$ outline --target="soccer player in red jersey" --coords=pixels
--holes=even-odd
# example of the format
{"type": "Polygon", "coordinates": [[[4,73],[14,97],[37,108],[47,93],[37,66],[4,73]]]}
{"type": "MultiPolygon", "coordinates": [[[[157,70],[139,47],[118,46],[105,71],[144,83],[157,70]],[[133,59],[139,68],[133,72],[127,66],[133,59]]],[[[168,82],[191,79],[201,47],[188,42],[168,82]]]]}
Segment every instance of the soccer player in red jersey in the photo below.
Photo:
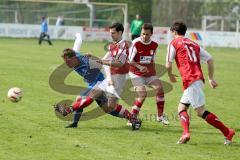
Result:
{"type": "Polygon", "coordinates": [[[138,96],[135,100],[131,113],[137,116],[140,110],[140,109],[144,102],[147,95],[146,85],[154,89],[156,93],[156,101],[158,113],[157,114],[157,120],[168,126],[169,122],[166,117],[163,113],[164,109],[164,93],[162,84],[158,77],[156,76],[155,63],[155,56],[157,51],[158,45],[158,43],[150,39],[153,33],[153,28],[152,24],[148,23],[144,23],[146,24],[143,24],[140,37],[135,39],[132,43],[129,54],[130,70],[129,75],[131,79],[134,86],[136,92],[138,96]]]}
{"type": "Polygon", "coordinates": [[[108,51],[105,56],[101,59],[97,59],[95,63],[102,64],[104,68],[106,73],[106,77],[103,81],[98,84],[97,83],[89,93],[89,95],[84,98],[80,97],[69,107],[60,110],[60,113],[65,116],[70,113],[77,110],[82,109],[88,106],[96,99],[103,95],[107,95],[107,101],[105,104],[105,111],[109,113],[113,111],[117,112],[118,115],[122,115],[122,117],[128,120],[132,123],[131,127],[135,130],[140,129],[141,125],[141,121],[135,117],[125,108],[121,105],[117,103],[117,102],[120,97],[124,87],[129,69],[129,65],[127,62],[129,47],[128,42],[122,39],[122,36],[124,29],[123,25],[120,23],[115,23],[110,26],[110,33],[113,41],[108,47],[108,51]]]}
{"type": "Polygon", "coordinates": [[[170,43],[168,47],[168,51],[166,59],[166,67],[168,71],[168,75],[171,82],[177,82],[176,76],[172,72],[172,64],[175,59],[175,61],[178,69],[182,78],[184,91],[178,106],[178,112],[180,117],[180,121],[183,129],[183,132],[181,137],[177,143],[182,144],[186,143],[190,140],[189,123],[189,116],[187,112],[189,105],[191,105],[197,113],[198,116],[201,117],[208,123],[221,131],[225,138],[224,144],[228,145],[231,144],[235,131],[232,129],[225,126],[218,118],[215,114],[206,110],[205,105],[205,98],[203,90],[204,81],[204,77],[202,72],[200,60],[206,62],[208,67],[208,75],[209,83],[212,88],[216,88],[218,85],[214,78],[214,65],[212,56],[208,52],[202,48],[196,43],[189,39],[184,37],[187,30],[187,26],[182,22],[175,22],[170,29],[172,34],[174,38],[170,43]]]}

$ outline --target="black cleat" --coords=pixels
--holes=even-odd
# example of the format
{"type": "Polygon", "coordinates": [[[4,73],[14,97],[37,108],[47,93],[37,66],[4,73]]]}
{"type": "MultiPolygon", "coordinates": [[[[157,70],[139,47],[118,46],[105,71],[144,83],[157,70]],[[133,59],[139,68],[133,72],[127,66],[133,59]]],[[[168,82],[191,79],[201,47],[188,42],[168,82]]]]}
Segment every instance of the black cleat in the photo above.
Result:
{"type": "Polygon", "coordinates": [[[74,122],[69,125],[64,128],[77,128],[78,124],[75,122],[74,122]]]}
{"type": "Polygon", "coordinates": [[[141,126],[142,121],[138,119],[133,119],[131,120],[132,126],[132,130],[138,130],[142,127],[141,126]]]}
{"type": "Polygon", "coordinates": [[[55,106],[54,104],[55,111],[59,113],[64,116],[67,116],[70,112],[71,114],[71,110],[68,106],[67,108],[66,105],[60,104],[56,104],[55,106]]]}

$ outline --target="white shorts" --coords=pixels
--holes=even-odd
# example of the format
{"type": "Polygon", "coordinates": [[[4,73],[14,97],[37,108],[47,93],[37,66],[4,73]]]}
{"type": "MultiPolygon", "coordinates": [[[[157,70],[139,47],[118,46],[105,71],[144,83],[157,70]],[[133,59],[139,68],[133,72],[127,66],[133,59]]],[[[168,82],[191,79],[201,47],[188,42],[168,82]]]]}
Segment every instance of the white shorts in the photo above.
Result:
{"type": "Polygon", "coordinates": [[[105,79],[100,83],[96,86],[98,88],[106,93],[106,95],[110,96],[114,96],[115,97],[120,98],[121,94],[123,91],[124,86],[127,79],[126,78],[126,74],[114,74],[116,75],[112,75],[112,77],[113,85],[109,85],[107,79],[105,79]]]}
{"type": "Polygon", "coordinates": [[[180,103],[186,104],[190,104],[194,109],[202,106],[205,105],[205,96],[203,90],[203,85],[204,85],[202,80],[198,80],[196,81],[190,85],[187,89],[185,89],[181,98],[180,103]]]}
{"type": "Polygon", "coordinates": [[[144,77],[136,75],[130,72],[129,71],[129,76],[131,79],[132,83],[134,87],[141,86],[149,85],[150,83],[157,79],[160,79],[156,76],[144,77]]]}

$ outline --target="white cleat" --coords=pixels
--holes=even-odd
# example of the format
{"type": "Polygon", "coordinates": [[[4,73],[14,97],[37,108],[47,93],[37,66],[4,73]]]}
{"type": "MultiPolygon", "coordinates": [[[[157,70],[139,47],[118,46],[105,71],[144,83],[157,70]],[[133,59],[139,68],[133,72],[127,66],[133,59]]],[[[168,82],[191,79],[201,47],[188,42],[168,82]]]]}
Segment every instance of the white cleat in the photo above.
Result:
{"type": "Polygon", "coordinates": [[[186,144],[190,139],[190,133],[186,133],[184,134],[183,134],[177,143],[178,144],[186,144]]]}
{"type": "Polygon", "coordinates": [[[232,143],[232,139],[235,134],[235,130],[231,129],[229,129],[229,133],[225,138],[224,146],[225,145],[231,145],[232,143]]]}
{"type": "Polygon", "coordinates": [[[157,121],[163,123],[165,125],[169,125],[170,123],[166,115],[163,114],[163,115],[159,117],[158,115],[157,117],[157,121]]]}

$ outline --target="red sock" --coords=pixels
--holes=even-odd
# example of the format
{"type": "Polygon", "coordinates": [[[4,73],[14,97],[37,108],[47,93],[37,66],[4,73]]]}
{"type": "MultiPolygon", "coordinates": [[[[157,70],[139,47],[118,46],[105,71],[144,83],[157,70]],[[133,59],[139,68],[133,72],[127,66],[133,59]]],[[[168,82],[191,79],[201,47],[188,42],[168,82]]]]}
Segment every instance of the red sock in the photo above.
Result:
{"type": "Polygon", "coordinates": [[[139,102],[141,101],[137,100],[133,103],[135,104],[133,105],[131,113],[134,115],[137,115],[139,112],[143,103],[144,102],[139,102]]]}
{"type": "Polygon", "coordinates": [[[157,108],[157,113],[158,117],[162,116],[163,114],[165,101],[164,98],[164,94],[159,94],[156,96],[157,108]]]}
{"type": "Polygon", "coordinates": [[[83,99],[79,100],[79,98],[77,102],[76,100],[72,105],[72,107],[74,111],[79,109],[83,109],[85,107],[89,105],[93,102],[93,99],[91,97],[87,96],[85,97],[87,98],[83,99]]]}
{"type": "Polygon", "coordinates": [[[119,115],[119,113],[122,109],[122,105],[118,104],[116,104],[115,110],[119,115]]]}
{"type": "Polygon", "coordinates": [[[210,113],[206,116],[205,120],[211,125],[218,129],[222,132],[224,136],[227,136],[229,132],[229,130],[218,118],[215,114],[211,113],[210,113]]]}
{"type": "Polygon", "coordinates": [[[121,105],[119,104],[117,104],[115,108],[115,111],[118,113],[119,117],[122,117],[128,120],[130,119],[131,115],[131,113],[125,108],[121,105]]]}
{"type": "Polygon", "coordinates": [[[180,122],[182,126],[183,130],[183,134],[188,133],[189,133],[189,127],[190,121],[189,120],[189,116],[186,110],[182,111],[179,113],[180,118],[180,122]]]}
{"type": "Polygon", "coordinates": [[[132,117],[131,113],[126,109],[125,110],[123,114],[123,117],[128,120],[130,120],[132,117]]]}

